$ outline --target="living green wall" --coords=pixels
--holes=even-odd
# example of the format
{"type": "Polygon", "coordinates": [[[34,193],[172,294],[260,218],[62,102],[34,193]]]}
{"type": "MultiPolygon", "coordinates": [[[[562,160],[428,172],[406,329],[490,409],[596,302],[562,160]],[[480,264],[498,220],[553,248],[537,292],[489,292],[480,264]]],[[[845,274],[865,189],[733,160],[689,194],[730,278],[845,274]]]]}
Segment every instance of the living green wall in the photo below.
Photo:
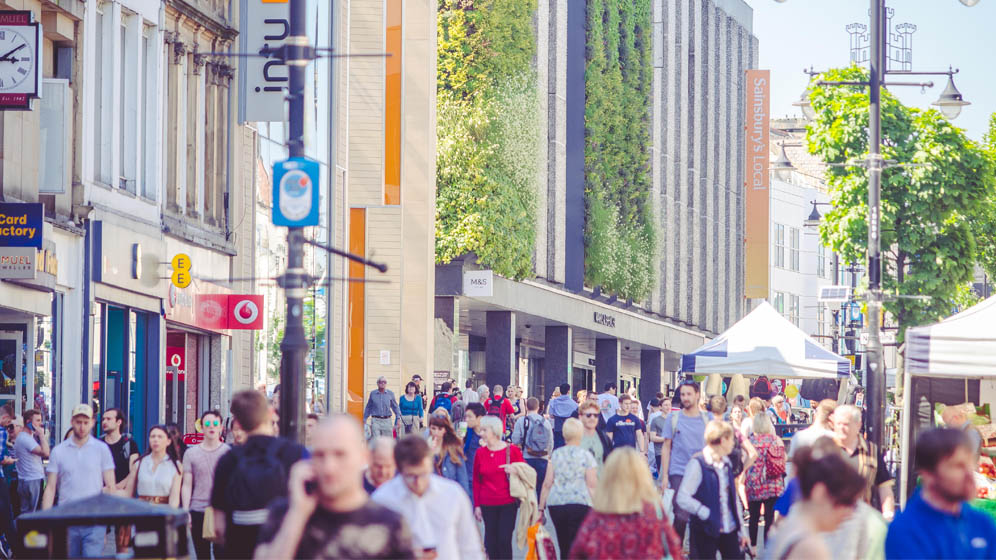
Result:
{"type": "Polygon", "coordinates": [[[651,183],[649,162],[652,61],[651,11],[650,0],[587,0],[586,100],[585,113],[585,284],[622,297],[640,301],[648,296],[655,283],[657,239],[651,202],[651,183]]]}
{"type": "Polygon", "coordinates": [[[437,23],[437,136],[436,259],[441,264],[468,253],[475,253],[481,264],[508,278],[521,279],[531,275],[536,230],[536,203],[539,173],[538,159],[541,137],[538,89],[532,63],[537,50],[532,20],[537,0],[439,0],[437,23]]]}

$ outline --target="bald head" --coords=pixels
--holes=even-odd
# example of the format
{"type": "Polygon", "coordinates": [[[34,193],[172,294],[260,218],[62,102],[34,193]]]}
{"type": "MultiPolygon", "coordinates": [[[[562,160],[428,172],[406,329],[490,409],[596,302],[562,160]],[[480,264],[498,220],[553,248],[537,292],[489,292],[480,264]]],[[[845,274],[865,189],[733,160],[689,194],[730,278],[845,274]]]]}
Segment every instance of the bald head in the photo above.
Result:
{"type": "Polygon", "coordinates": [[[332,499],[354,491],[358,488],[362,489],[361,479],[363,470],[369,459],[369,454],[364,439],[362,426],[354,417],[344,414],[336,414],[320,422],[316,427],[312,439],[312,462],[317,476],[319,491],[328,498],[332,499]]]}

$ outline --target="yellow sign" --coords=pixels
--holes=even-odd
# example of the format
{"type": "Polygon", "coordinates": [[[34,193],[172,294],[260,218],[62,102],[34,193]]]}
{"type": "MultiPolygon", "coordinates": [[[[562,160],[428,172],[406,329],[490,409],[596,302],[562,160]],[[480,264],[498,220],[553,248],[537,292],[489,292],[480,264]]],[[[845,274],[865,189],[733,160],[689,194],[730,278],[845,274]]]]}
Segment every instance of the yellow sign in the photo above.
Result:
{"type": "Polygon", "coordinates": [[[799,393],[799,388],[794,385],[788,385],[785,390],[785,395],[789,398],[795,398],[799,393]]]}
{"type": "Polygon", "coordinates": [[[746,219],[744,233],[745,279],[745,298],[769,298],[769,238],[771,225],[770,218],[769,143],[770,96],[770,70],[751,69],[746,71],[745,104],[747,111],[745,157],[745,211],[746,219]]]}
{"type": "Polygon", "coordinates": [[[176,287],[182,289],[190,285],[192,278],[190,272],[186,270],[174,270],[171,276],[171,283],[176,287]]]}
{"type": "Polygon", "coordinates": [[[192,262],[188,254],[180,253],[173,257],[171,264],[174,271],[190,271],[192,266],[192,262]]]}

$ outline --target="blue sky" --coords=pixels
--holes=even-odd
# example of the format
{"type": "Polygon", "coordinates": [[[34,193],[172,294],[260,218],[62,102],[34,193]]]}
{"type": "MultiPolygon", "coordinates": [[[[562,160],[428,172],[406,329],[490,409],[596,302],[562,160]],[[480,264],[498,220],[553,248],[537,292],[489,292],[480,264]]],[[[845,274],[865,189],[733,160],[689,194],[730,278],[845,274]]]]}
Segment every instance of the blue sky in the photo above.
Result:
{"type": "MultiPolygon", "coordinates": [[[[993,71],[992,53],[996,52],[996,0],[982,0],[972,8],[965,7],[957,0],[893,0],[886,5],[895,9],[893,24],[908,22],[918,26],[913,36],[913,69],[921,71],[946,70],[949,65],[962,70],[955,77],[955,83],[966,101],[972,102],[953,123],[965,129],[970,138],[979,140],[987,129],[989,116],[996,111],[996,78],[993,71]]],[[[798,115],[797,109],[791,105],[803,91],[808,78],[800,70],[812,66],[817,70],[849,64],[849,36],[844,26],[853,22],[868,23],[869,0],[786,0],[783,4],[772,0],[745,0],[754,10],[753,29],[760,42],[759,68],[772,70],[772,116],[798,115]]],[[[923,77],[936,83],[924,93],[914,87],[894,87],[890,90],[908,105],[926,107],[938,97],[946,83],[946,76],[923,77]]],[[[896,77],[903,81],[914,81],[909,77],[896,77]]]]}

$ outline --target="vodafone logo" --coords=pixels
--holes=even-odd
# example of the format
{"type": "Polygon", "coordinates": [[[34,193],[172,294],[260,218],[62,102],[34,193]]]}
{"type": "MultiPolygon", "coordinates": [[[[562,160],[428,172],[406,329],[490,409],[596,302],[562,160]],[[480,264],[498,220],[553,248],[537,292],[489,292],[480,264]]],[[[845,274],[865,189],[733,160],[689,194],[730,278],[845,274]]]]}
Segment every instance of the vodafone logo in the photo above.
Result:
{"type": "Polygon", "coordinates": [[[243,325],[249,325],[255,322],[259,316],[259,311],[258,306],[252,301],[247,299],[238,302],[232,311],[232,318],[240,324],[243,325]]]}
{"type": "Polygon", "coordinates": [[[171,357],[170,361],[170,365],[173,367],[179,368],[182,362],[182,360],[179,354],[173,354],[171,357]]]}

